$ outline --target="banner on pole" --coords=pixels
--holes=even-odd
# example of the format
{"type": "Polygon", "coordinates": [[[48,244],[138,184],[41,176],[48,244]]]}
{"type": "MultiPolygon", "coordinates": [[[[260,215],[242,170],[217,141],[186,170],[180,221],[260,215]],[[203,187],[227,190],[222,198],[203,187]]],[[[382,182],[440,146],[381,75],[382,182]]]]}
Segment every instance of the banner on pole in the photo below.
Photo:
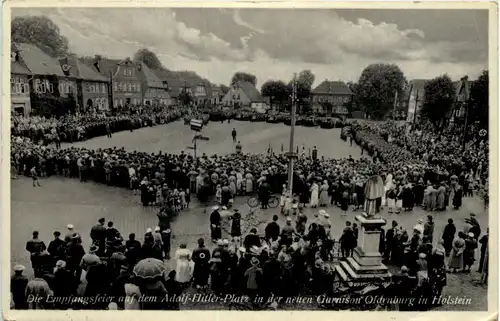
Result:
{"type": "Polygon", "coordinates": [[[192,119],[190,122],[190,126],[192,130],[197,131],[201,131],[203,126],[203,121],[201,120],[196,119],[192,119]]]}

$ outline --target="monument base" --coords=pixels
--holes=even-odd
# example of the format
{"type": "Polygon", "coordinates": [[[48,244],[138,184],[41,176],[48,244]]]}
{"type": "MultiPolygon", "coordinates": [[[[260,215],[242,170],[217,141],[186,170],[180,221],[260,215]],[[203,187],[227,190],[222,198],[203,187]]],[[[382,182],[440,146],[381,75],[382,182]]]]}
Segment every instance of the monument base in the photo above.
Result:
{"type": "Polygon", "coordinates": [[[379,217],[370,217],[364,213],[361,215],[356,216],[356,220],[360,222],[361,226],[358,242],[359,246],[353,250],[353,256],[339,262],[335,269],[340,280],[347,282],[361,283],[365,283],[380,281],[384,281],[392,277],[387,268],[382,262],[382,256],[378,250],[380,241],[380,235],[382,226],[386,224],[385,220],[379,217]]]}

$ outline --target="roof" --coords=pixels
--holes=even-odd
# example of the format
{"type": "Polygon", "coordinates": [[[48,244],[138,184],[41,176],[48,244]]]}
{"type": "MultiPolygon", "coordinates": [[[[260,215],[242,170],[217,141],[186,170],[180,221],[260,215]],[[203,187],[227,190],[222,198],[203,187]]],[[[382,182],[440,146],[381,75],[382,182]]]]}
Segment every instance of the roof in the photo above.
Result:
{"type": "Polygon", "coordinates": [[[32,74],[39,75],[55,75],[65,77],[58,60],[49,56],[36,46],[31,44],[21,43],[17,43],[15,44],[19,52],[20,56],[23,61],[32,74]]]}
{"type": "Polygon", "coordinates": [[[109,73],[107,77],[99,73],[93,68],[88,66],[79,60],[76,60],[78,65],[78,67],[79,77],[85,80],[103,81],[108,82],[109,80],[109,73]]]}
{"type": "Polygon", "coordinates": [[[331,81],[325,80],[312,91],[313,94],[335,94],[352,95],[352,93],[348,86],[343,82],[341,81],[331,81]]]}
{"type": "Polygon", "coordinates": [[[264,101],[261,94],[252,83],[243,81],[236,82],[236,86],[240,88],[245,94],[249,99],[252,102],[262,102],[264,101]]]}
{"type": "Polygon", "coordinates": [[[163,84],[162,80],[150,69],[143,63],[141,63],[140,74],[141,78],[146,82],[148,87],[157,88],[162,88],[166,90],[167,86],[163,84]]]}
{"type": "Polygon", "coordinates": [[[98,73],[107,78],[111,75],[114,75],[117,69],[118,64],[122,61],[121,60],[115,59],[111,59],[103,57],[101,57],[100,56],[98,65],[99,67],[99,71],[94,64],[96,63],[97,59],[98,58],[92,57],[86,57],[81,59],[82,62],[93,71],[98,73]]]}
{"type": "Polygon", "coordinates": [[[415,92],[422,93],[424,92],[426,82],[430,80],[427,79],[414,79],[410,81],[410,90],[415,92]]]}
{"type": "Polygon", "coordinates": [[[16,61],[17,62],[11,62],[11,74],[15,74],[30,75],[32,74],[27,68],[23,66],[20,62],[16,61]]]}

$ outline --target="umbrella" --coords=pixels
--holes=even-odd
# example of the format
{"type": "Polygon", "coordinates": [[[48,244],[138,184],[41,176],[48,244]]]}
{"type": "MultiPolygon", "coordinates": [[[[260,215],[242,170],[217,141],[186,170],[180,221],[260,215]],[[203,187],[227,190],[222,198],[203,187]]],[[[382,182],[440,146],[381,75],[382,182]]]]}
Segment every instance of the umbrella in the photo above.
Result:
{"type": "Polygon", "coordinates": [[[133,269],[133,273],[138,277],[149,279],[162,276],[166,269],[163,262],[160,260],[152,258],[147,258],[138,262],[133,269]]]}
{"type": "Polygon", "coordinates": [[[125,262],[127,259],[125,255],[121,252],[116,252],[111,255],[111,260],[113,260],[119,262],[125,262]]]}
{"type": "Polygon", "coordinates": [[[37,296],[46,296],[52,292],[49,286],[49,285],[44,279],[40,278],[36,278],[34,279],[29,281],[26,287],[26,294],[29,295],[31,294],[37,296]]]}
{"type": "Polygon", "coordinates": [[[221,218],[226,218],[232,215],[233,214],[229,211],[227,210],[224,210],[220,211],[221,218]]]}
{"type": "Polygon", "coordinates": [[[92,266],[100,262],[100,258],[95,254],[91,254],[87,253],[82,257],[81,264],[82,265],[92,266]]]}

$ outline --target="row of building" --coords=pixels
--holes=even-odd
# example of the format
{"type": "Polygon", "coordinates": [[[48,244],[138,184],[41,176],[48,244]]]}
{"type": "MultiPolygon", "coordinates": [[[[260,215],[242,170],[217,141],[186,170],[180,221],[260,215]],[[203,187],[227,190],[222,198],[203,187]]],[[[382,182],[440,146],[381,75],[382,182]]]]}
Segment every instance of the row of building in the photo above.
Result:
{"type": "Polygon", "coordinates": [[[153,71],[144,64],[133,61],[129,58],[118,60],[96,57],[91,59],[87,58],[79,59],[73,56],[54,58],[46,54],[36,46],[23,43],[13,43],[11,47],[11,102],[13,111],[23,114],[29,114],[32,108],[31,104],[30,93],[40,94],[59,93],[60,97],[73,97],[81,111],[96,108],[103,110],[129,105],[157,105],[170,106],[176,104],[180,93],[184,90],[192,96],[192,102],[196,105],[207,102],[217,104],[220,100],[220,94],[217,87],[212,85],[207,81],[202,81],[199,77],[182,81],[172,77],[168,78],[157,74],[163,71],[153,71]]]}
{"type": "MultiPolygon", "coordinates": [[[[128,58],[117,60],[102,58],[98,56],[91,58],[79,58],[72,56],[56,58],[49,56],[35,45],[23,43],[13,43],[11,47],[11,102],[12,110],[21,114],[29,114],[32,109],[30,93],[43,95],[57,92],[60,97],[73,97],[78,108],[83,111],[91,109],[107,110],[130,105],[170,106],[179,104],[180,95],[183,91],[189,94],[194,105],[205,104],[239,108],[248,107],[261,111],[269,110],[269,98],[263,96],[253,84],[246,82],[239,82],[231,86],[228,92],[223,93],[221,88],[210,83],[192,72],[173,72],[166,70],[152,70],[142,63],[135,62],[128,58]]],[[[352,98],[352,93],[344,83],[325,80],[313,90],[312,100],[315,111],[320,111],[327,101],[331,107],[328,113],[339,114],[348,114],[345,106],[352,98]]]]}
{"type": "MultiPolygon", "coordinates": [[[[31,112],[31,93],[41,94],[58,92],[61,97],[73,97],[80,110],[88,110],[94,108],[105,110],[131,105],[170,106],[179,104],[180,94],[184,91],[189,94],[194,105],[204,105],[240,108],[248,107],[263,112],[270,108],[269,97],[263,97],[260,92],[252,83],[238,82],[232,85],[227,92],[203,79],[193,72],[173,72],[166,70],[151,70],[145,64],[133,61],[129,58],[118,60],[96,57],[79,59],[73,56],[54,58],[46,54],[35,45],[22,43],[13,43],[11,47],[11,100],[12,110],[18,113],[27,114],[31,112]],[[53,88],[55,83],[58,88],[53,88]]],[[[343,116],[349,115],[348,105],[352,103],[353,94],[345,82],[324,80],[311,91],[312,112],[343,116]]],[[[415,121],[423,104],[425,80],[417,79],[410,81],[402,106],[397,110],[409,121],[415,121]]],[[[469,99],[470,81],[465,77],[455,83],[457,105],[461,105],[469,99]]],[[[463,109],[457,108],[457,117],[464,113],[463,109]]]]}

